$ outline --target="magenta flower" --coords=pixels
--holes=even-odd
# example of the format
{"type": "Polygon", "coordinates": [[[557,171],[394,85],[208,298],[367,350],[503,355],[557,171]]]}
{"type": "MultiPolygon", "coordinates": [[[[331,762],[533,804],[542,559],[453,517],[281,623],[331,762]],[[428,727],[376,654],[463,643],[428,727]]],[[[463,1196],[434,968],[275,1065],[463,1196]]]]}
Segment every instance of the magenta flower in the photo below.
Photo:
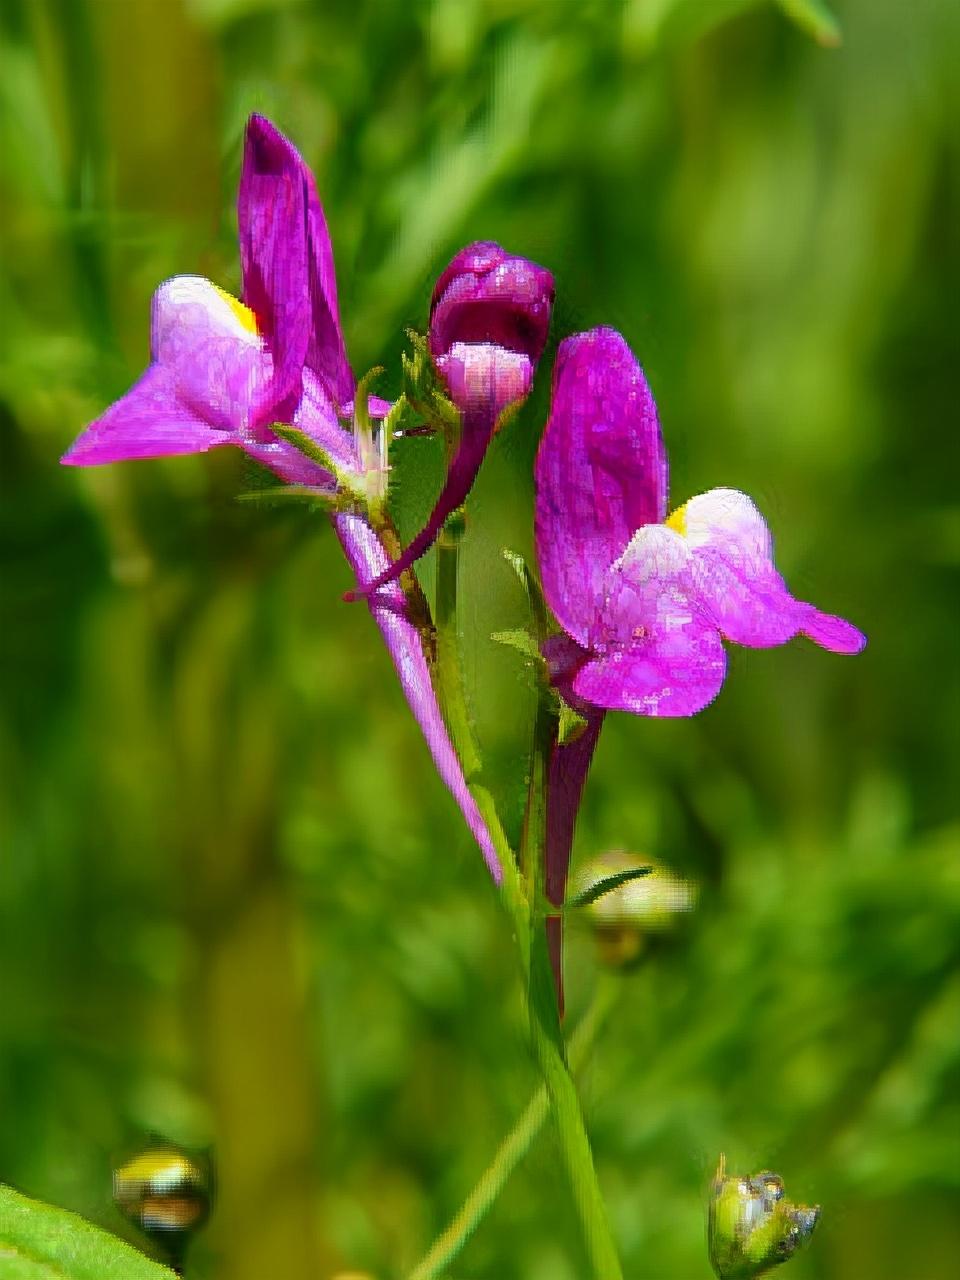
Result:
{"type": "Polygon", "coordinates": [[[424,527],[389,569],[356,595],[368,593],[397,578],[432,546],[448,517],[466,500],[503,410],[527,396],[547,336],[554,293],[552,274],[526,259],[509,255],[496,242],[478,242],[460,250],[438,279],[431,303],[430,351],[461,417],[460,441],[444,485],[424,527]]]}
{"type": "MultiPolygon", "coordinates": [[[[345,350],[338,311],[332,246],[313,178],[296,149],[263,117],[253,115],[247,127],[238,202],[238,216],[244,299],[242,303],[201,277],[177,277],[160,286],[152,301],[151,364],[136,385],[82,433],[63,457],[65,464],[84,465],[199,452],[223,445],[237,446],[288,482],[310,486],[332,496],[338,485],[333,471],[313,461],[269,429],[272,422],[297,426],[323,450],[338,474],[363,493],[382,492],[383,477],[363,435],[340,424],[352,418],[355,381],[345,350]]],[[[496,881],[502,873],[489,833],[470,792],[440,714],[418,630],[407,617],[407,601],[396,584],[370,602],[371,611],[383,636],[412,711],[423,732],[439,773],[462,811],[496,881]]],[[[332,516],[336,532],[361,587],[388,569],[390,558],[364,515],[344,510],[332,516]]],[[[370,399],[369,413],[382,418],[390,408],[384,401],[370,399]]]]}
{"type": "Polygon", "coordinates": [[[718,694],[727,668],[721,639],[751,647],[771,647],[803,634],[833,652],[852,654],[862,650],[866,638],[853,625],[792,597],[773,564],[771,538],[760,513],[747,496],[733,489],[715,489],[693,498],[666,520],[667,465],[654,402],[639,364],[621,336],[611,329],[599,329],[567,339],[560,347],[555,370],[551,414],[536,459],[536,543],[546,600],[574,646],[562,659],[574,695],[595,706],[653,716],[689,716],[705,708],[718,694]]]}
{"type": "MultiPolygon", "coordinates": [[[[654,401],[639,363],[619,333],[602,327],[563,341],[554,370],[552,408],[536,459],[536,543],[545,597],[564,633],[548,642],[546,654],[556,684],[586,716],[589,728],[581,741],[554,750],[547,832],[547,889],[552,902],[562,904],[577,804],[605,710],[620,709],[648,716],[691,716],[716,698],[727,672],[723,640],[758,648],[780,645],[801,633],[831,652],[854,654],[864,648],[865,636],[851,624],[792,597],[773,563],[771,538],[760,512],[744,493],[718,488],[693,498],[667,518],[667,463],[654,401]]],[[[552,951],[559,966],[559,926],[552,924],[552,951]]]]}
{"type": "MultiPolygon", "coordinates": [[[[351,416],[354,383],[341,336],[329,235],[311,174],[293,147],[263,117],[253,116],[248,123],[238,202],[238,220],[245,305],[199,276],[179,276],[162,284],[152,299],[151,365],[135,386],[83,432],[62,460],[70,466],[203,451],[222,445],[238,446],[286,480],[334,491],[334,478],[268,429],[277,420],[299,427],[348,470],[358,466],[354,442],[340,425],[339,415],[351,416]]],[[[389,407],[379,402],[375,409],[382,414],[389,407]]]]}

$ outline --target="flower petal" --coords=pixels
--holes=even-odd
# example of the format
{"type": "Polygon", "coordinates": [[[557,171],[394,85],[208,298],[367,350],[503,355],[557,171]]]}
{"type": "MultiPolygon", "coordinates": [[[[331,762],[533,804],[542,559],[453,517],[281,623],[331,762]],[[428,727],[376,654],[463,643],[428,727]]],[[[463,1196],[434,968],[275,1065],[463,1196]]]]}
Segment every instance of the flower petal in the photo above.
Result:
{"type": "Polygon", "coordinates": [[[305,364],[323,380],[339,406],[352,399],[355,383],[346,353],[339,317],[333,252],[326,221],[311,172],[294,146],[264,117],[254,114],[248,121],[238,201],[238,218],[245,301],[255,310],[273,349],[277,372],[270,395],[281,408],[298,394],[299,374],[305,364]]]}
{"type": "Polygon", "coordinates": [[[603,596],[605,574],[639,527],[664,519],[668,470],[655,404],[641,368],[622,336],[612,329],[600,328],[566,339],[560,346],[554,371],[551,413],[536,459],[536,545],[546,599],[562,627],[581,643],[585,642],[603,596]]]}
{"type": "Polygon", "coordinates": [[[234,299],[200,276],[179,276],[165,282],[157,290],[153,298],[151,346],[154,363],[168,370],[171,386],[180,402],[211,425],[224,431],[243,430],[251,426],[253,409],[272,379],[271,358],[258,335],[251,313],[234,299]]]}
{"type": "MultiPolygon", "coordinates": [[[[332,490],[334,477],[291,445],[265,430],[253,431],[250,421],[252,408],[271,379],[271,360],[257,333],[254,317],[244,306],[201,277],[182,276],[163,283],[153,298],[151,347],[154,362],[132,390],[85,431],[64,457],[67,464],[87,465],[129,458],[164,456],[200,452],[216,446],[236,445],[288,482],[332,490]]],[[[351,438],[342,430],[328,395],[309,372],[294,422],[337,460],[356,466],[351,438]]]]}
{"type": "Polygon", "coordinates": [[[751,647],[779,646],[801,632],[825,649],[850,654],[861,651],[867,638],[847,621],[820,612],[814,606],[794,599],[774,565],[771,535],[758,509],[748,496],[733,489],[715,489],[693,498],[670,519],[681,530],[693,554],[693,572],[698,594],[723,634],[732,642],[751,647]]]}
{"type": "Polygon", "coordinates": [[[99,418],[87,427],[63,456],[62,463],[79,466],[103,464],[132,459],[178,455],[205,451],[218,445],[230,443],[230,437],[182,404],[176,396],[171,373],[160,365],[151,365],[134,386],[99,418]]]}
{"type": "Polygon", "coordinates": [[[692,574],[692,556],[680,535],[663,526],[651,525],[640,529],[605,579],[603,605],[590,634],[591,657],[573,677],[574,693],[597,706],[651,716],[674,717],[695,715],[714,699],[722,686],[727,665],[718,628],[698,600],[692,574]]]}

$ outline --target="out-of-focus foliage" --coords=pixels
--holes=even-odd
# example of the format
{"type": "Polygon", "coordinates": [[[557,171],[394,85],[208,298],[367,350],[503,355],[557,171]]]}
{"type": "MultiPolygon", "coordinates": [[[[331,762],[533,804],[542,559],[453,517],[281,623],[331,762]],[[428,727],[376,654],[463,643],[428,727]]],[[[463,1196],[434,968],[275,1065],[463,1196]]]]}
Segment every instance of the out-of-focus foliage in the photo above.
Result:
{"type": "MultiPolygon", "coordinates": [[[[238,285],[232,205],[245,115],[269,113],[314,164],[335,242],[348,345],[358,370],[385,362],[395,390],[403,324],[424,324],[432,277],[463,241],[494,237],[558,274],[557,335],[605,321],[622,329],[642,358],[661,408],[677,500],[721,483],[754,493],[777,534],[779,563],[797,593],[853,618],[871,637],[860,659],[837,659],[806,646],[737,655],[720,701],[692,723],[610,717],[585,800],[576,857],[628,846],[702,882],[698,909],[679,938],[623,982],[622,1003],[584,1079],[585,1105],[627,1275],[638,1280],[707,1278],[703,1207],[719,1150],[738,1168],[778,1168],[798,1198],[824,1205],[813,1246],[787,1268],[795,1280],[939,1280],[958,1256],[960,863],[950,767],[958,717],[954,574],[960,550],[955,461],[958,8],[947,0],[836,0],[844,44],[826,51],[788,18],[831,40],[819,0],[762,5],[733,0],[439,0],[402,5],[369,0],[6,0],[2,10],[2,581],[0,1179],[122,1231],[109,1202],[110,1167],[151,1131],[217,1152],[220,1204],[193,1261],[197,1278],[322,1277],[343,1268],[402,1275],[457,1206],[533,1089],[507,927],[476,851],[431,768],[365,610],[339,603],[349,577],[322,518],[235,503],[256,478],[237,455],[66,472],[56,459],[81,426],[126,387],[146,362],[151,290],[177,271],[238,285]]],[[[483,692],[476,713],[507,816],[519,821],[530,699],[524,663],[489,633],[524,625],[524,603],[500,547],[530,551],[531,464],[550,377],[545,367],[534,399],[496,444],[472,500],[464,566],[469,676],[483,692]]],[[[458,1278],[579,1280],[586,1267],[552,1139],[547,1131],[457,1265],[458,1278]]],[[[440,478],[439,447],[413,438],[401,447],[395,487],[408,534],[440,478]]],[[[571,929],[567,998],[574,1021],[596,981],[591,940],[571,929]]]]}

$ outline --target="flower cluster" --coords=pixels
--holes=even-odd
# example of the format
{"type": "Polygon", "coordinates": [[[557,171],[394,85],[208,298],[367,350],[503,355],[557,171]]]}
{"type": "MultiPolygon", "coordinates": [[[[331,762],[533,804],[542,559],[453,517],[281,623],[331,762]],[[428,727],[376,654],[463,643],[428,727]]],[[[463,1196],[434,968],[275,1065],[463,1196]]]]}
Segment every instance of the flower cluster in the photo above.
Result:
{"type": "MultiPolygon", "coordinates": [[[[237,446],[288,484],[302,486],[328,505],[336,532],[358,582],[352,596],[366,598],[438,769],[460,808],[497,882],[505,869],[440,710],[423,622],[413,615],[409,569],[434,543],[446,521],[465,501],[499,422],[529,393],[550,326],[554,286],[549,271],[492,243],[476,243],[459,251],[437,280],[431,307],[428,350],[458,419],[447,478],[423,529],[398,554],[386,510],[391,404],[359,390],[342,337],[331,239],[312,175],[295,148],[269,121],[254,115],[247,125],[238,202],[242,300],[193,275],[162,283],[153,298],[150,365],[134,387],[81,434],[62,461],[79,466],[237,446]]],[[[583,719],[573,740],[553,739],[548,769],[545,887],[549,900],[562,907],[577,808],[605,713],[617,709],[653,716],[693,716],[717,697],[726,673],[724,640],[751,647],[778,645],[800,634],[837,653],[856,654],[866,641],[856,627],[792,596],[773,564],[771,537],[755,504],[736,489],[711,489],[667,515],[667,462],[655,404],[641,367],[620,333],[603,327],[564,339],[556,355],[550,416],[537,453],[535,534],[544,595],[559,627],[543,644],[544,666],[556,691],[583,719]]],[[[560,923],[557,915],[546,922],[560,991],[560,923]]]]}

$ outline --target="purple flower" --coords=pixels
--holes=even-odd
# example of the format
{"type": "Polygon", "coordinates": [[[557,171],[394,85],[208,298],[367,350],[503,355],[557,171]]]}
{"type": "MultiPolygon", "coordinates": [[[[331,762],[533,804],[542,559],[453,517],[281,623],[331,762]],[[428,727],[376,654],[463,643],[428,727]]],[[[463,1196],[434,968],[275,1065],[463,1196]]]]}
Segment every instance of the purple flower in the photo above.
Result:
{"type": "MultiPolygon", "coordinates": [[[[760,512],[744,493],[718,488],[693,498],[667,518],[667,463],[654,401],[641,368],[621,335],[601,327],[562,342],[554,371],[552,408],[536,459],[536,543],[545,597],[564,633],[548,643],[546,654],[556,685],[588,718],[585,742],[555,749],[551,769],[547,838],[547,889],[552,902],[562,903],[577,803],[605,710],[620,709],[648,716],[691,716],[706,707],[718,694],[727,671],[723,639],[751,647],[771,647],[803,633],[821,647],[845,655],[860,652],[867,640],[853,625],[793,597],[773,564],[771,538],[760,512]]],[[[559,928],[553,925],[554,960],[559,958],[559,928]]]]}
{"type": "Polygon", "coordinates": [[[853,655],[865,646],[865,636],[851,624],[792,597],[773,564],[771,538],[759,510],[744,493],[718,488],[693,498],[666,520],[667,465],[654,402],[641,369],[621,335],[610,329],[599,329],[567,339],[558,350],[551,413],[536,459],[536,542],[546,600],[575,647],[567,656],[565,675],[574,694],[594,706],[653,716],[689,716],[703,709],[720,691],[726,668],[722,639],[751,647],[771,647],[803,633],[825,649],[853,655]]]}
{"type": "MultiPolygon", "coordinates": [[[[225,444],[239,447],[289,482],[309,484],[333,492],[334,477],[270,431],[269,423],[281,420],[302,429],[346,469],[358,468],[355,444],[339,423],[339,414],[351,415],[354,384],[340,330],[330,240],[312,176],[296,151],[263,117],[252,116],[247,126],[238,205],[244,304],[201,277],[179,276],[162,284],[152,299],[151,365],[132,389],[81,434],[62,460],[70,466],[202,451],[225,444]]],[[[372,408],[382,414],[389,407],[380,402],[372,408]]]]}
{"type": "Polygon", "coordinates": [[[389,569],[366,588],[366,594],[397,578],[432,546],[448,517],[466,500],[503,410],[526,397],[547,336],[554,293],[552,274],[526,259],[509,255],[495,242],[478,242],[461,250],[442,273],[433,291],[429,347],[454,403],[461,412],[461,437],[443,488],[423,528],[389,569]]]}
{"type": "MultiPolygon", "coordinates": [[[[289,483],[305,484],[332,496],[338,484],[332,471],[308,458],[269,429],[272,422],[297,426],[322,449],[338,472],[369,491],[383,478],[371,475],[369,448],[340,422],[352,417],[356,383],[345,350],[338,311],[332,246],[313,178],[296,149],[263,117],[253,115],[247,127],[238,203],[238,216],[244,299],[242,303],[199,276],[177,277],[160,286],[152,301],[151,364],[136,385],[82,433],[63,457],[65,464],[82,465],[200,452],[222,445],[237,446],[289,483]]],[[[496,881],[502,872],[490,836],[466,783],[440,714],[418,630],[407,616],[407,601],[396,583],[369,603],[412,711],[423,732],[440,775],[456,799],[496,881]]],[[[389,557],[369,522],[360,514],[341,512],[332,517],[336,532],[361,587],[388,569],[389,557]]],[[[390,405],[371,397],[369,413],[382,419],[390,405]]]]}

